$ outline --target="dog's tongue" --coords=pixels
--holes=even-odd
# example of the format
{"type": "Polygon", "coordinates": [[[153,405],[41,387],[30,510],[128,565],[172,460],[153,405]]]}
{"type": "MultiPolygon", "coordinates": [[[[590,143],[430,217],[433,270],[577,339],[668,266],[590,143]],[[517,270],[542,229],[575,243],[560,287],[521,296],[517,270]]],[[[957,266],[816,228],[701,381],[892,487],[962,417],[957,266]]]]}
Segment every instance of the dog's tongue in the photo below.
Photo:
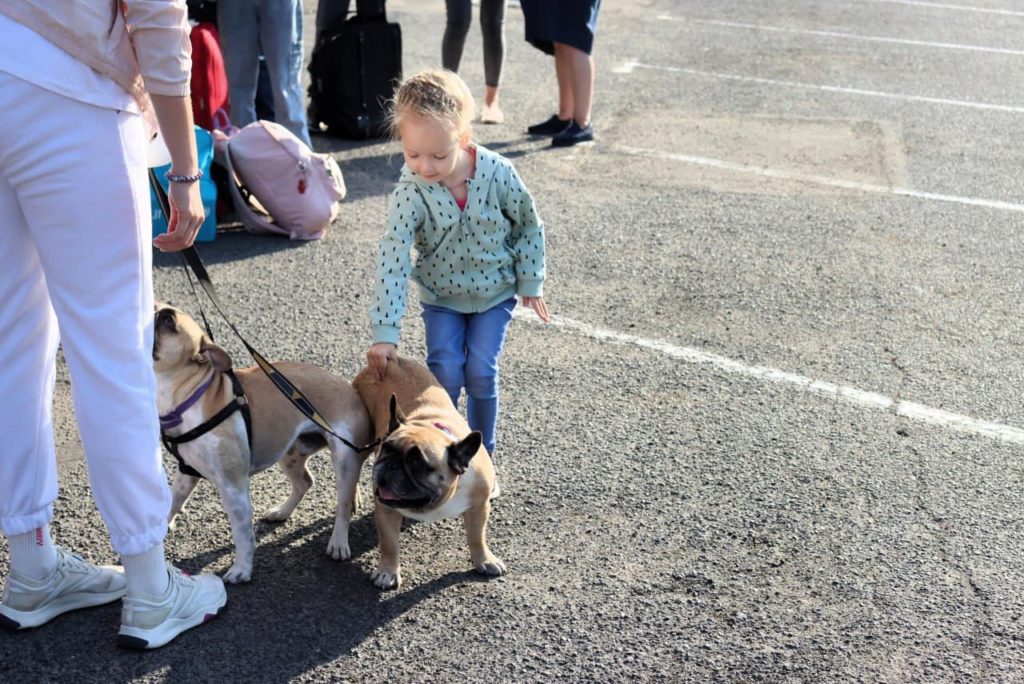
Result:
{"type": "Polygon", "coordinates": [[[399,499],[392,490],[385,486],[380,486],[378,489],[378,495],[380,499],[390,501],[398,500],[399,499]]]}

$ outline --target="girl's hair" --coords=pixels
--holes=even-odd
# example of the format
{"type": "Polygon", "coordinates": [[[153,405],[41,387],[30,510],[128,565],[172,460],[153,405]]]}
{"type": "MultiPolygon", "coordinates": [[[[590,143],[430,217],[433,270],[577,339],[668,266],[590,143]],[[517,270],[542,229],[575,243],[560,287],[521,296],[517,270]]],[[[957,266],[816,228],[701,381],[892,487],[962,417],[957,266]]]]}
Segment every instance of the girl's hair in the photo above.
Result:
{"type": "Polygon", "coordinates": [[[460,134],[471,131],[471,123],[475,115],[475,104],[471,93],[465,82],[456,74],[450,71],[434,69],[420,72],[404,80],[397,89],[392,100],[388,123],[393,137],[398,139],[398,129],[403,117],[411,114],[433,119],[450,130],[460,134]]]}

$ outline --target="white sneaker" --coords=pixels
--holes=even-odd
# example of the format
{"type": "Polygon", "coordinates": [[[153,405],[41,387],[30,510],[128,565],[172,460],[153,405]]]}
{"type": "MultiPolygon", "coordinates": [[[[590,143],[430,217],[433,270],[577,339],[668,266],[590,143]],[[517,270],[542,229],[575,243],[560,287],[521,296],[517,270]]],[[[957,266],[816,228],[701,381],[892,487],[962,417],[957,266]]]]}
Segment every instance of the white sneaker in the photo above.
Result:
{"type": "Polygon", "coordinates": [[[17,630],[37,627],[68,611],[101,605],[114,601],[125,595],[126,581],[121,567],[106,566],[102,567],[87,563],[80,557],[57,546],[57,565],[49,576],[41,580],[35,580],[12,573],[7,578],[0,607],[0,626],[17,630]]]}
{"type": "Polygon", "coordinates": [[[122,621],[117,640],[119,646],[138,649],[152,649],[165,645],[184,631],[213,619],[226,604],[227,598],[223,582],[218,576],[210,574],[191,576],[168,564],[169,586],[163,597],[145,596],[124,596],[122,612],[122,621]]]}
{"type": "Polygon", "coordinates": [[[500,484],[497,479],[495,479],[493,488],[488,499],[492,500],[498,498],[501,494],[501,489],[500,484]]]}

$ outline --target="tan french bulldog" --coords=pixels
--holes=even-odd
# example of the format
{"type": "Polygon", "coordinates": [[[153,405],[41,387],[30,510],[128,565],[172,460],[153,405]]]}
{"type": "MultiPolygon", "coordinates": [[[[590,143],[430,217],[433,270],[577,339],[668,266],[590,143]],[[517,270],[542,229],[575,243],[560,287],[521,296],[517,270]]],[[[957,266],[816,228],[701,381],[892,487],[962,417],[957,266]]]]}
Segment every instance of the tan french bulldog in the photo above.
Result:
{"type": "Polygon", "coordinates": [[[453,405],[447,393],[426,366],[410,359],[398,357],[388,363],[383,382],[368,368],[364,368],[353,381],[353,385],[364,401],[372,417],[376,435],[387,435],[378,450],[373,472],[376,520],[381,557],[371,579],[381,590],[400,587],[399,536],[403,516],[420,521],[431,521],[462,515],[474,570],[488,576],[499,576],[507,572],[504,563],[489,550],[486,541],[486,527],[490,510],[489,498],[495,483],[494,469],[479,432],[472,431],[453,405]]]}
{"type": "MultiPolygon", "coordinates": [[[[217,487],[230,522],[236,549],[234,562],[223,578],[232,584],[251,580],[255,542],[249,486],[250,476],[277,463],[293,486],[289,498],[263,515],[263,521],[286,521],[314,482],[305,464],[311,455],[327,447],[331,453],[336,480],[337,500],[334,529],[326,552],[336,560],[347,560],[351,555],[348,538],[349,524],[356,499],[359,474],[366,455],[355,452],[298,411],[257,366],[236,370],[251,412],[251,452],[242,413],[237,411],[208,433],[177,447],[183,460],[217,487]]],[[[227,373],[233,364],[228,354],[210,340],[192,318],[177,308],[159,303],[155,306],[154,365],[158,387],[158,405],[165,434],[176,437],[202,424],[234,400],[233,386],[227,373]],[[167,415],[180,418],[181,424],[167,428],[167,415]],[[209,386],[192,404],[188,403],[209,379],[209,386]]],[[[371,430],[370,418],[362,401],[349,383],[318,367],[296,362],[280,362],[275,365],[310,399],[335,432],[358,446],[368,443],[371,430]]],[[[176,471],[172,488],[171,527],[200,478],[176,471]]]]}

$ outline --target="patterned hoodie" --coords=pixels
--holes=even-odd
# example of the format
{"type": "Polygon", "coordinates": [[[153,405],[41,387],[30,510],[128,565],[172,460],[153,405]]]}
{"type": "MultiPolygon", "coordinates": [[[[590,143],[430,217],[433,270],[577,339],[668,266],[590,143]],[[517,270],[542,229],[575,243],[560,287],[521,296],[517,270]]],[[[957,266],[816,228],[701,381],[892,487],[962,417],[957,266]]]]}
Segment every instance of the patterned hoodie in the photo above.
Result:
{"type": "Polygon", "coordinates": [[[399,182],[390,198],[389,225],[380,243],[375,301],[370,311],[374,342],[399,343],[401,320],[406,306],[409,271],[419,286],[420,301],[466,313],[482,312],[513,296],[542,296],[545,273],[544,231],[531,196],[510,162],[502,156],[476,144],[476,168],[474,177],[467,180],[468,197],[465,210],[460,211],[450,191],[439,182],[428,183],[404,164],[399,182]],[[416,247],[417,256],[414,266],[410,262],[410,247],[416,247]]]}

